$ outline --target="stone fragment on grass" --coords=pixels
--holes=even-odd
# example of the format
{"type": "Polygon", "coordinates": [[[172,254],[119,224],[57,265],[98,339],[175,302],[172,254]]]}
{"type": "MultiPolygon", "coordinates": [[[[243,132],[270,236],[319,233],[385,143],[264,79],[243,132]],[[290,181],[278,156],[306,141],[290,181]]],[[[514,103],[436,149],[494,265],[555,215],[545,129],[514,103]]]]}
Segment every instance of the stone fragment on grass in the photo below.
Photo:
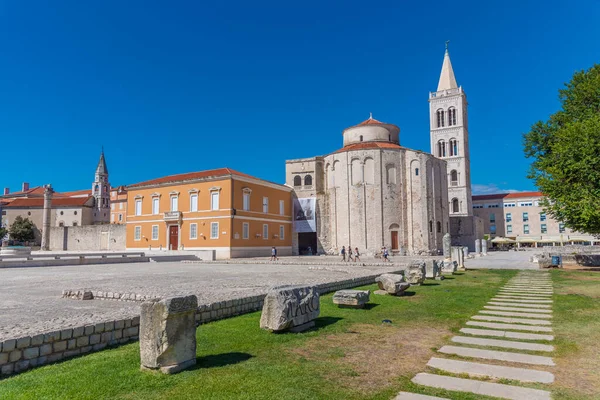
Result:
{"type": "Polygon", "coordinates": [[[410,287],[410,283],[406,282],[404,276],[399,274],[383,274],[376,278],[375,277],[375,281],[378,285],[380,290],[379,290],[374,293],[379,294],[387,294],[399,296],[403,295],[405,290],[410,287]]]}
{"type": "Polygon", "coordinates": [[[365,304],[368,303],[369,299],[370,291],[352,290],[341,290],[334,293],[333,298],[333,303],[341,307],[358,308],[364,308],[365,304]]]}
{"type": "Polygon", "coordinates": [[[409,265],[408,270],[406,274],[406,281],[412,285],[421,285],[425,281],[426,275],[426,263],[422,260],[418,260],[420,261],[415,261],[409,265]]]}
{"type": "Polygon", "coordinates": [[[196,336],[195,311],[198,305],[197,296],[190,296],[169,298],[156,302],[144,302],[141,306],[140,331],[140,343],[141,365],[142,369],[157,369],[166,374],[173,374],[196,364],[196,336]]]}
{"type": "Polygon", "coordinates": [[[271,288],[265,297],[260,322],[260,328],[276,332],[288,330],[293,332],[297,332],[308,329],[314,326],[314,320],[319,316],[320,310],[320,298],[317,288],[312,286],[282,286],[271,288]]]}

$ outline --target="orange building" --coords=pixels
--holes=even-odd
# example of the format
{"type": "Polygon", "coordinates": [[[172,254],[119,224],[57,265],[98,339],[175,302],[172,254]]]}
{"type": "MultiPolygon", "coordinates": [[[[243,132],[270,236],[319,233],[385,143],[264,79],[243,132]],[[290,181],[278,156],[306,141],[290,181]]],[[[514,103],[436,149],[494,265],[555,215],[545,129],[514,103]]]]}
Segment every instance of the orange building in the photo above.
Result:
{"type": "Polygon", "coordinates": [[[269,256],[271,247],[276,246],[279,255],[291,255],[292,225],[291,187],[262,180],[227,168],[169,176],[127,186],[127,249],[203,250],[212,252],[217,260],[237,257],[269,256]]]}
{"type": "Polygon", "coordinates": [[[127,210],[127,189],[123,186],[119,186],[115,188],[111,188],[110,193],[110,224],[123,224],[126,222],[127,210]]]}

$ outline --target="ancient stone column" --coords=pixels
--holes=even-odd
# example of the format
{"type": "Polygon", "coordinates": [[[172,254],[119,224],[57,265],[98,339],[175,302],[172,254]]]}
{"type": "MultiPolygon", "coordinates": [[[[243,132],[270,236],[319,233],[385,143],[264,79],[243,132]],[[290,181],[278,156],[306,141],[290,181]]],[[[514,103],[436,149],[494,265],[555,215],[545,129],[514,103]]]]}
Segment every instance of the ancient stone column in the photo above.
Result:
{"type": "Polygon", "coordinates": [[[50,230],[51,208],[53,190],[50,184],[45,185],[44,196],[43,210],[42,227],[41,250],[46,251],[50,250],[50,230]]]}
{"type": "Polygon", "coordinates": [[[160,369],[161,373],[170,374],[180,371],[196,364],[196,334],[195,315],[198,304],[196,295],[169,298],[156,302],[146,302],[141,304],[140,331],[139,337],[140,343],[141,369],[160,369]]]}
{"type": "Polygon", "coordinates": [[[443,236],[443,254],[445,259],[450,259],[451,257],[451,237],[449,232],[443,236]]]}
{"type": "Polygon", "coordinates": [[[260,328],[274,332],[279,332],[288,330],[292,332],[300,332],[316,326],[314,320],[320,315],[320,297],[317,288],[312,286],[280,286],[270,289],[265,298],[260,321],[260,328]]]}
{"type": "Polygon", "coordinates": [[[476,239],[475,242],[475,254],[478,255],[481,253],[481,239],[476,239]]]}
{"type": "Polygon", "coordinates": [[[483,239],[481,240],[482,254],[483,256],[487,255],[488,244],[487,240],[483,239]]]}
{"type": "Polygon", "coordinates": [[[467,258],[469,254],[469,250],[468,246],[463,246],[463,257],[466,258],[467,258]]]}

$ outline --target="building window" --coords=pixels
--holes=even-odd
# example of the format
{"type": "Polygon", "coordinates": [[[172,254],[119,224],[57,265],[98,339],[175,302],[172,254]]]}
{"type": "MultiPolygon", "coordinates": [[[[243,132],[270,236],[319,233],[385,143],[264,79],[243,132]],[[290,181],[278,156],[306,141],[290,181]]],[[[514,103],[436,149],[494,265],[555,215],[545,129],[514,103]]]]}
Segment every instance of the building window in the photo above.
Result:
{"type": "Polygon", "coordinates": [[[419,168],[415,168],[415,175],[418,176],[419,174],[419,168]]]}
{"type": "Polygon", "coordinates": [[[526,201],[522,202],[518,202],[518,206],[521,207],[526,207],[533,206],[533,202],[531,201],[526,201]]]}
{"type": "Polygon", "coordinates": [[[302,184],[302,178],[298,175],[297,174],[294,178],[294,186],[297,187],[301,186],[302,184]]]}
{"type": "Polygon", "coordinates": [[[312,186],[312,176],[310,175],[306,175],[304,179],[304,186],[312,186]]]}
{"type": "Polygon", "coordinates": [[[152,225],[152,240],[158,240],[159,232],[159,226],[157,225],[152,225]]]}
{"type": "Polygon", "coordinates": [[[211,225],[211,239],[217,239],[219,236],[219,223],[217,222],[212,222],[211,225]]]}
{"type": "Polygon", "coordinates": [[[114,210],[115,206],[114,208],[115,204],[113,202],[111,205],[111,210],[114,210]]]}
{"type": "Polygon", "coordinates": [[[215,192],[211,192],[211,210],[219,210],[219,192],[217,191],[213,191],[215,192]]]}
{"type": "Polygon", "coordinates": [[[284,200],[280,200],[279,203],[279,211],[280,215],[284,215],[285,213],[285,205],[284,200]]]}
{"type": "Polygon", "coordinates": [[[436,226],[437,224],[437,232],[440,233],[441,233],[442,229],[442,226],[440,221],[437,221],[436,226]]]}
{"type": "Polygon", "coordinates": [[[446,145],[444,140],[440,140],[439,142],[438,140],[438,157],[446,157],[446,145]]]}
{"type": "Polygon", "coordinates": [[[360,135],[359,139],[361,143],[363,140],[363,135],[360,135]]]}
{"type": "Polygon", "coordinates": [[[529,218],[528,216],[528,212],[523,212],[523,222],[528,222],[529,218]]]}
{"type": "Polygon", "coordinates": [[[494,225],[490,225],[490,233],[492,234],[496,234],[496,225],[492,224],[494,225]]]}
{"type": "Polygon", "coordinates": [[[141,239],[141,226],[135,226],[134,231],[134,240],[136,241],[140,241],[141,239]]]}
{"type": "Polygon", "coordinates": [[[198,210],[198,194],[191,194],[190,197],[190,211],[193,212],[197,212],[198,210]]]}
{"type": "Polygon", "coordinates": [[[456,109],[454,108],[449,108],[448,113],[448,124],[449,126],[453,126],[456,125],[456,109]]]}
{"type": "Polygon", "coordinates": [[[243,195],[243,210],[245,211],[249,211],[250,209],[250,193],[248,192],[244,192],[243,195]]]}
{"type": "Polygon", "coordinates": [[[496,222],[495,213],[490,213],[490,223],[494,223],[496,222]]]}
{"type": "Polygon", "coordinates": [[[59,222],[59,227],[64,227],[64,222],[59,222]]]}
{"type": "Polygon", "coordinates": [[[268,239],[268,224],[263,224],[263,239],[268,239]]]}
{"type": "Polygon", "coordinates": [[[155,215],[159,214],[159,199],[160,198],[156,197],[152,199],[152,214],[155,215]]]}
{"type": "Polygon", "coordinates": [[[452,186],[458,186],[458,174],[456,170],[452,170],[450,174],[451,187],[452,186]]]}
{"type": "Polygon", "coordinates": [[[481,204],[474,204],[473,207],[475,209],[481,209],[485,207],[481,204]]]}
{"type": "Polygon", "coordinates": [[[122,222],[122,214],[118,214],[118,221],[121,222],[122,222]]]}
{"type": "Polygon", "coordinates": [[[444,112],[442,109],[438,109],[440,110],[437,110],[437,127],[444,127],[444,112]]]}
{"type": "Polygon", "coordinates": [[[541,224],[541,233],[543,234],[547,233],[547,224],[541,224]]]}
{"type": "Polygon", "coordinates": [[[78,226],[78,224],[75,220],[72,224],[73,228],[74,227],[78,226]]]}
{"type": "Polygon", "coordinates": [[[120,202],[119,205],[119,209],[122,210],[123,208],[123,202],[120,202]]]}
{"type": "Polygon", "coordinates": [[[142,215],[142,200],[140,199],[136,200],[135,201],[135,215],[138,216],[142,215]]]}
{"type": "Polygon", "coordinates": [[[506,226],[507,230],[507,233],[512,233],[512,225],[508,225],[506,226]]]}
{"type": "Polygon", "coordinates": [[[430,233],[433,232],[433,221],[429,221],[429,231],[430,233]]]}
{"type": "Polygon", "coordinates": [[[170,211],[178,211],[178,196],[171,196],[171,207],[170,211]]]}
{"type": "Polygon", "coordinates": [[[190,239],[197,239],[197,223],[191,223],[190,226],[190,239]]]}
{"type": "Polygon", "coordinates": [[[249,237],[249,223],[243,223],[242,238],[244,239],[248,239],[249,237]]]}
{"type": "Polygon", "coordinates": [[[279,237],[282,241],[285,237],[284,237],[285,235],[285,230],[283,225],[280,225],[279,230],[279,237]]]}
{"type": "Polygon", "coordinates": [[[458,213],[459,211],[459,202],[457,198],[453,198],[455,199],[452,199],[452,212],[454,213],[458,213]]]}
{"type": "Polygon", "coordinates": [[[512,220],[512,215],[511,213],[507,213],[506,216],[506,222],[511,222],[512,220]]]}
{"type": "Polygon", "coordinates": [[[77,211],[74,211],[74,215],[77,215],[77,211]]]}
{"type": "Polygon", "coordinates": [[[546,221],[546,213],[540,213],[540,221],[546,221]]]}
{"type": "Polygon", "coordinates": [[[450,156],[458,156],[458,143],[456,139],[452,139],[449,141],[450,151],[450,156]]]}
{"type": "Polygon", "coordinates": [[[386,184],[396,184],[396,167],[393,165],[387,165],[386,168],[386,184]]]}
{"type": "Polygon", "coordinates": [[[515,207],[517,205],[514,202],[512,203],[504,203],[504,207],[507,208],[515,207]]]}
{"type": "MultiPolygon", "coordinates": [[[[64,211],[60,211],[60,214],[61,216],[64,215],[64,211]]],[[[30,215],[29,213],[28,215],[30,215]]]]}
{"type": "Polygon", "coordinates": [[[529,226],[530,225],[526,224],[523,226],[524,232],[524,234],[529,234],[529,226]]]}
{"type": "Polygon", "coordinates": [[[565,231],[565,227],[564,223],[559,223],[559,233],[564,233],[565,231]]]}
{"type": "Polygon", "coordinates": [[[263,197],[263,213],[268,213],[268,206],[269,204],[268,197],[263,197]]]}
{"type": "Polygon", "coordinates": [[[111,222],[114,222],[115,218],[115,215],[113,214],[111,214],[111,222]]]}

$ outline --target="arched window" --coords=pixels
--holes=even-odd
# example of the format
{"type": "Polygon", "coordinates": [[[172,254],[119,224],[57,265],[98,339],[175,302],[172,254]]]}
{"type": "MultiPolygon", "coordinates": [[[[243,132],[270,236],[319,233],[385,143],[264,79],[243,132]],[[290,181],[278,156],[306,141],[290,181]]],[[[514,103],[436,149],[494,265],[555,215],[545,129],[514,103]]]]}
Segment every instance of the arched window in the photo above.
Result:
{"type": "Polygon", "coordinates": [[[452,201],[452,212],[454,213],[458,213],[459,211],[459,202],[457,198],[453,198],[452,201]]]}
{"type": "Polygon", "coordinates": [[[364,164],[364,180],[365,184],[375,184],[375,163],[373,159],[369,157],[365,159],[364,164]]]}
{"type": "Polygon", "coordinates": [[[441,226],[441,222],[439,221],[438,220],[436,224],[437,228],[437,232],[440,233],[441,233],[442,228],[441,226]]]}
{"type": "Polygon", "coordinates": [[[363,140],[363,135],[359,135],[361,136],[359,138],[361,143],[363,140]]]}
{"type": "Polygon", "coordinates": [[[306,175],[304,179],[304,185],[307,186],[312,186],[312,176],[310,175],[306,175]]]}
{"type": "Polygon", "coordinates": [[[396,166],[391,164],[386,166],[386,184],[396,184],[396,166]]]}
{"type": "Polygon", "coordinates": [[[440,140],[439,142],[438,140],[438,157],[446,157],[446,145],[444,140],[440,140]]]}
{"type": "Polygon", "coordinates": [[[452,126],[456,125],[456,109],[452,107],[448,109],[448,126],[452,126]]]}
{"type": "Polygon", "coordinates": [[[458,186],[458,174],[456,170],[452,170],[450,174],[450,185],[453,186],[458,186]]]}
{"type": "Polygon", "coordinates": [[[429,232],[433,232],[433,221],[430,220],[429,223],[429,232]]]}
{"type": "Polygon", "coordinates": [[[301,186],[302,184],[302,180],[300,176],[298,175],[297,174],[294,178],[294,186],[297,187],[301,186]]]}
{"type": "Polygon", "coordinates": [[[449,142],[449,148],[450,156],[458,156],[458,142],[455,138],[451,138],[449,142]]]}
{"type": "Polygon", "coordinates": [[[437,127],[444,127],[444,112],[442,109],[438,109],[437,112],[437,127]]]}

